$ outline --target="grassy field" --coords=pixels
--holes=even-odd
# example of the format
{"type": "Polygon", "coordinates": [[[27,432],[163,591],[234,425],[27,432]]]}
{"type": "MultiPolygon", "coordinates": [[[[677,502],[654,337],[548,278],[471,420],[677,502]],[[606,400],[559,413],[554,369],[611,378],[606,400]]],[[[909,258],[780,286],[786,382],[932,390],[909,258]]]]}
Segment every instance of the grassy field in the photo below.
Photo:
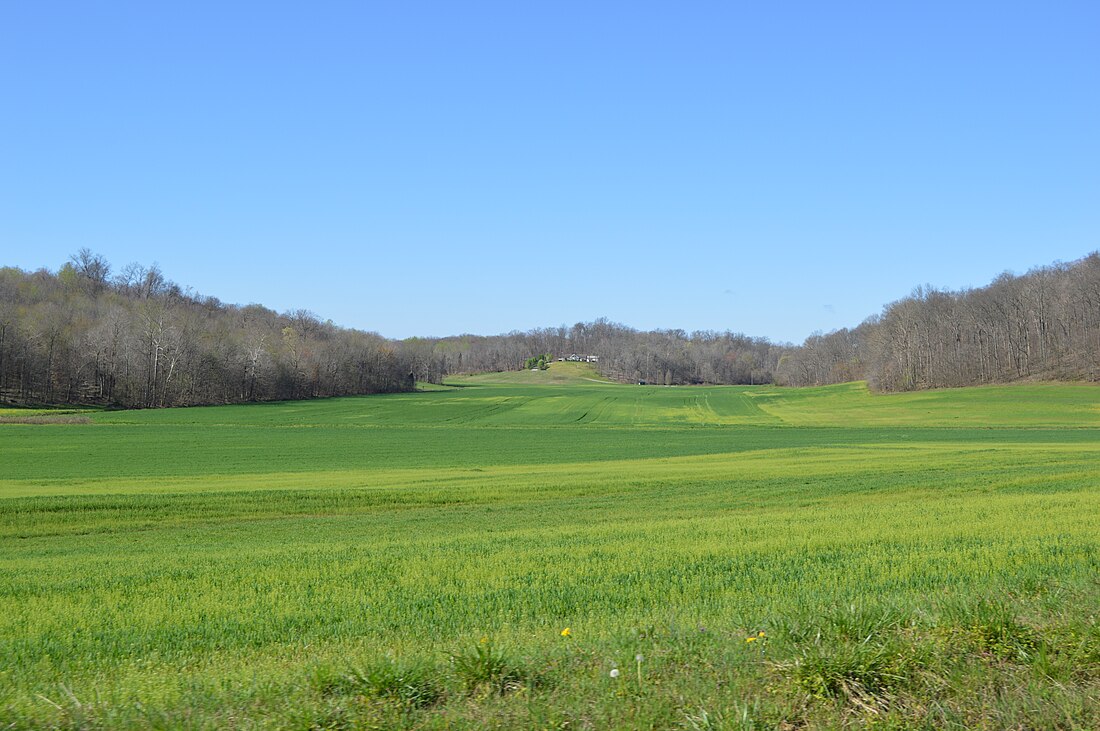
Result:
{"type": "Polygon", "coordinates": [[[0,409],[0,544],[0,728],[836,728],[1098,728],[1100,712],[1100,386],[1039,384],[874,396],[860,384],[798,390],[763,387],[647,387],[607,384],[581,365],[557,364],[549,371],[473,376],[422,393],[243,406],[63,414],[52,424],[49,413],[0,409]]]}

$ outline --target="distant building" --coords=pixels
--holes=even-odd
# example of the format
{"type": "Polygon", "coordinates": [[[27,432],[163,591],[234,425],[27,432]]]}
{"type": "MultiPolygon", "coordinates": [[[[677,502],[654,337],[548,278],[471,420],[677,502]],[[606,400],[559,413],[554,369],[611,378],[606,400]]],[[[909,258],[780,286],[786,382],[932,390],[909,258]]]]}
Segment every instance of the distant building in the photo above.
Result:
{"type": "Polygon", "coordinates": [[[595,355],[589,355],[575,354],[575,353],[563,358],[559,358],[559,361],[577,362],[598,363],[599,361],[599,356],[595,355]]]}

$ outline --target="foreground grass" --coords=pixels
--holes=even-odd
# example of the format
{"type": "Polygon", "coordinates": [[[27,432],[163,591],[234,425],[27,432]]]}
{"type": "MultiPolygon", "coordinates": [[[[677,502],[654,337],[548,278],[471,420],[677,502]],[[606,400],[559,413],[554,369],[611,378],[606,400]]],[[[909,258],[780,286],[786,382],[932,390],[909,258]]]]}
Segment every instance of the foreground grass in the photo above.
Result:
{"type": "MultiPolygon", "coordinates": [[[[610,634],[571,629],[572,635],[498,633],[438,647],[398,645],[383,650],[369,644],[285,647],[229,656],[215,652],[182,670],[170,663],[149,659],[127,670],[128,678],[81,692],[61,682],[39,700],[53,711],[46,723],[62,726],[110,727],[446,728],[451,727],[735,728],[856,727],[899,728],[1095,728],[1100,717],[1096,705],[1097,632],[1095,622],[1081,621],[1077,608],[1098,598],[1062,589],[1001,601],[954,602],[942,599],[920,612],[882,604],[855,604],[812,613],[787,612],[781,621],[738,628],[662,623],[633,625],[610,634]]],[[[36,719],[12,716],[14,726],[44,723],[40,712],[36,719]]]]}
{"type": "Polygon", "coordinates": [[[240,407],[90,414],[96,424],[4,425],[0,436],[0,727],[121,728],[441,728],[445,727],[742,728],[874,726],[886,728],[1095,728],[1100,726],[1100,523],[1098,390],[1087,386],[1027,386],[881,398],[856,385],[801,391],[501,383],[484,376],[478,385],[414,395],[240,407]]]}

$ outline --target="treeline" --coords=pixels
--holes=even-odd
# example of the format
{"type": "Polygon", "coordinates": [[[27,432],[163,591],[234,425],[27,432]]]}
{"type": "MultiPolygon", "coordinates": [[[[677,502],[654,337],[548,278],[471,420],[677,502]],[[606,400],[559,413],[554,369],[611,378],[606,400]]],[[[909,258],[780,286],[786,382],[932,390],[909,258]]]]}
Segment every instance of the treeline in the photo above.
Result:
{"type": "Polygon", "coordinates": [[[812,337],[784,357],[776,370],[777,382],[792,385],[812,385],[866,379],[874,389],[891,391],[984,384],[1025,379],[1100,380],[1100,253],[1095,252],[1079,261],[1035,268],[1020,277],[1005,273],[986,287],[955,292],[919,287],[912,295],[887,306],[880,316],[870,319],[858,327],[812,337]]]}
{"type": "Polygon", "coordinates": [[[888,391],[981,384],[1030,378],[1100,380],[1100,252],[1073,263],[1036,268],[1021,276],[1004,274],[987,287],[956,292],[921,287],[855,328],[811,336],[798,348],[732,332],[665,330],[641,331],[605,320],[491,336],[468,335],[391,341],[373,333],[340,328],[305,311],[279,314],[258,305],[238,306],[195,294],[166,279],[158,268],[132,264],[113,275],[109,263],[84,249],[56,272],[0,268],[0,400],[21,403],[110,404],[132,408],[303,398],[411,390],[417,380],[438,382],[450,374],[520,369],[542,355],[598,355],[601,374],[620,381],[660,384],[745,384],[818,385],[865,379],[876,390],[888,391]]]}
{"type": "Polygon", "coordinates": [[[395,344],[375,334],[340,328],[303,311],[281,315],[258,305],[236,306],[194,294],[167,280],[158,268],[132,264],[113,276],[108,261],[84,249],[57,271],[26,272],[15,268],[0,268],[0,400],[21,403],[105,404],[129,407],[154,407],[300,398],[412,390],[412,360],[395,344]]]}
{"type": "Polygon", "coordinates": [[[756,384],[772,382],[780,357],[790,348],[773,344],[766,339],[728,332],[668,330],[641,331],[602,319],[589,323],[579,323],[570,327],[542,328],[490,337],[469,335],[445,338],[408,340],[404,343],[417,364],[417,372],[432,380],[453,373],[514,370],[525,366],[529,358],[545,353],[558,357],[575,353],[600,356],[597,367],[602,374],[615,380],[673,385],[686,384],[756,384]]]}

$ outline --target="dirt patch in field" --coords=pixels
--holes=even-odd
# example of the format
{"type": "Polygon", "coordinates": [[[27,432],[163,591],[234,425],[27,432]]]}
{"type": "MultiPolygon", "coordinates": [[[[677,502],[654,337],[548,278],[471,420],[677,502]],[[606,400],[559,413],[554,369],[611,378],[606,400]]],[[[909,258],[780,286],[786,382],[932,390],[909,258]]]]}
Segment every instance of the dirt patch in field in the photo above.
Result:
{"type": "Polygon", "coordinates": [[[91,419],[86,416],[69,414],[62,415],[38,415],[16,416],[0,416],[0,425],[7,424],[88,424],[93,423],[91,419]]]}

